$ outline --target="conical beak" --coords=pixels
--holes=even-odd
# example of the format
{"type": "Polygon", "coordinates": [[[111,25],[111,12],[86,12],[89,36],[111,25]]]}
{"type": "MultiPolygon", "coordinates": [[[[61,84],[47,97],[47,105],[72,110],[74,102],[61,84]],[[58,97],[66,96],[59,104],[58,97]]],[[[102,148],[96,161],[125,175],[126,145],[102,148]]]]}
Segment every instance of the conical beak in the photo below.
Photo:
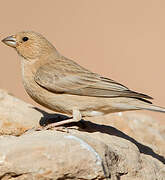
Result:
{"type": "Polygon", "coordinates": [[[14,47],[15,48],[17,44],[16,39],[14,36],[10,36],[2,40],[2,42],[11,47],[14,47]]]}

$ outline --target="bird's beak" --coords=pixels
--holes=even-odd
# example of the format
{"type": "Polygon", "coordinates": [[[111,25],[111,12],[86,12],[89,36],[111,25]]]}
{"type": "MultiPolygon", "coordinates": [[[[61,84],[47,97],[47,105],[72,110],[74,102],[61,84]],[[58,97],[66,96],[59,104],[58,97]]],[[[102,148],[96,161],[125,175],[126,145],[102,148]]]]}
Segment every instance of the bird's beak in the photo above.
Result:
{"type": "Polygon", "coordinates": [[[14,36],[8,36],[10,37],[6,37],[6,38],[2,40],[2,42],[11,47],[14,47],[15,48],[17,44],[16,39],[14,36]]]}

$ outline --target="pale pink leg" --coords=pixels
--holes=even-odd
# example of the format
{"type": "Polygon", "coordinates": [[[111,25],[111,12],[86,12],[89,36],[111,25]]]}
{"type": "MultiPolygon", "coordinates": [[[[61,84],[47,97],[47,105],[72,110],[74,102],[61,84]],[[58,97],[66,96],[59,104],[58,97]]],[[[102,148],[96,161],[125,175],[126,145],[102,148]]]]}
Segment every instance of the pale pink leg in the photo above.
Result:
{"type": "Polygon", "coordinates": [[[58,122],[49,124],[41,129],[50,129],[55,127],[56,130],[58,130],[57,126],[58,127],[59,127],[60,130],[62,128],[60,127],[59,126],[60,126],[68,124],[73,122],[77,122],[81,120],[82,118],[80,111],[76,108],[74,108],[73,111],[73,118],[71,119],[65,120],[58,122]]]}

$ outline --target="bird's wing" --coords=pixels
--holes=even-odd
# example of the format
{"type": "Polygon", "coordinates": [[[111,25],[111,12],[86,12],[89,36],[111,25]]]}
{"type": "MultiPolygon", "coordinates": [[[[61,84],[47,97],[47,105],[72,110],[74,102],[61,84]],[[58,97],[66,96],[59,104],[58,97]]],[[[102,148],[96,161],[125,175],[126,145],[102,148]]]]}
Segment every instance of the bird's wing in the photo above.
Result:
{"type": "Polygon", "coordinates": [[[46,89],[52,92],[59,93],[65,93],[75,95],[85,96],[100,97],[110,98],[111,97],[131,97],[135,98],[144,99],[142,98],[152,99],[150,96],[132,91],[123,85],[112,80],[91,72],[80,66],[76,63],[70,60],[63,60],[65,61],[60,60],[50,64],[49,63],[44,65],[40,67],[36,73],[35,77],[35,81],[41,86],[46,89]]]}

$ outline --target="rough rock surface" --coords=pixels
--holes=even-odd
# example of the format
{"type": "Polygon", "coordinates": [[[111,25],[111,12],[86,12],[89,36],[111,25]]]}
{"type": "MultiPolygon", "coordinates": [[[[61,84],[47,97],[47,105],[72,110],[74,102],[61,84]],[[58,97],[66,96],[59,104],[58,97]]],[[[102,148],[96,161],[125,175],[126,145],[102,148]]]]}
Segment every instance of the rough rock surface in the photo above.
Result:
{"type": "Polygon", "coordinates": [[[145,115],[134,112],[120,113],[112,114],[107,116],[87,119],[81,123],[75,124],[62,132],[54,130],[50,130],[36,131],[31,128],[36,127],[40,124],[44,124],[48,123],[48,116],[53,121],[65,118],[64,116],[52,115],[38,109],[8,94],[8,93],[0,89],[0,175],[0,179],[5,180],[50,180],[54,179],[61,180],[67,179],[84,180],[108,179],[117,180],[165,180],[165,127],[160,127],[157,121],[145,115]],[[25,130],[32,129],[28,131],[25,130]]]}
{"type": "Polygon", "coordinates": [[[0,135],[6,134],[10,135],[19,135],[25,131],[26,130],[33,127],[37,127],[40,119],[43,115],[38,111],[34,110],[34,108],[33,106],[22,101],[9,94],[5,91],[4,90],[0,90],[0,135]]]}

